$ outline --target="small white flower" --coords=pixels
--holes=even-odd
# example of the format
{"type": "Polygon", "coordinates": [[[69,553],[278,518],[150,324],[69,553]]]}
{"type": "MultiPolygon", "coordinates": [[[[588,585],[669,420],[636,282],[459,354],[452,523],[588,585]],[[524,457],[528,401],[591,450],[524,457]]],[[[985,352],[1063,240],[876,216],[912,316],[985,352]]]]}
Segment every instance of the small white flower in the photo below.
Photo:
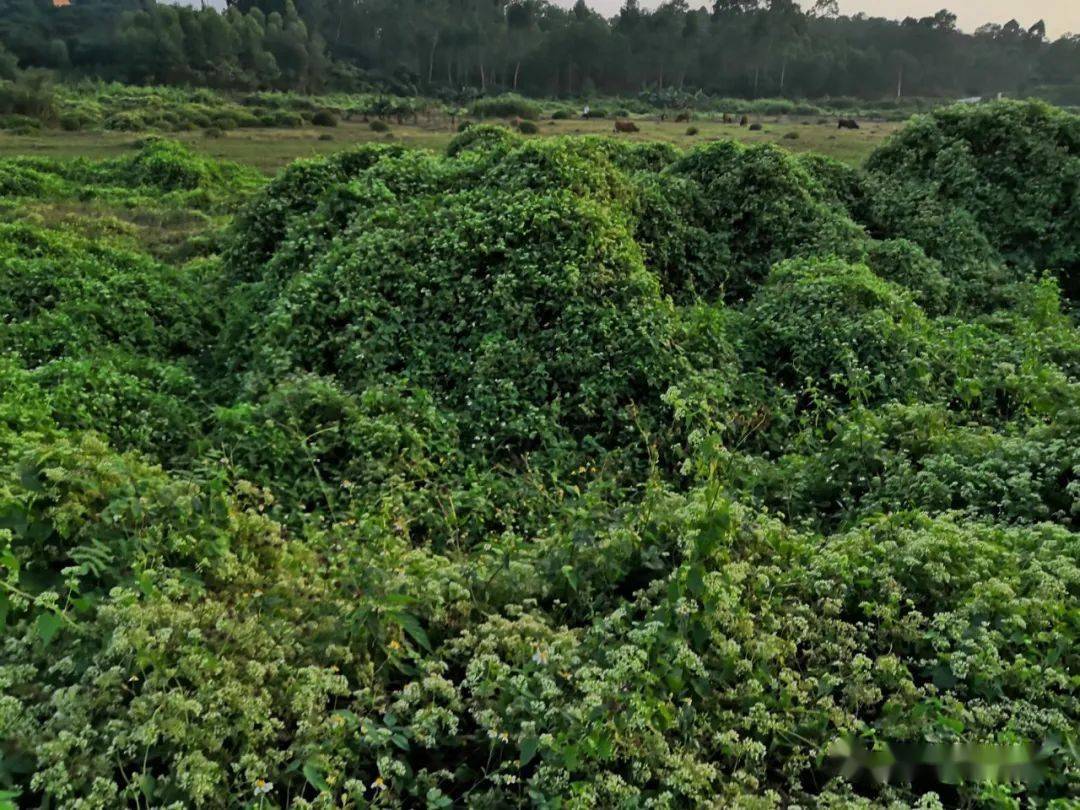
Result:
{"type": "Polygon", "coordinates": [[[271,782],[261,779],[255,779],[254,790],[255,795],[260,797],[265,796],[273,790],[273,785],[271,782]]]}
{"type": "Polygon", "coordinates": [[[548,651],[540,648],[537,648],[532,658],[533,662],[539,665],[546,665],[549,660],[549,655],[548,651]]]}

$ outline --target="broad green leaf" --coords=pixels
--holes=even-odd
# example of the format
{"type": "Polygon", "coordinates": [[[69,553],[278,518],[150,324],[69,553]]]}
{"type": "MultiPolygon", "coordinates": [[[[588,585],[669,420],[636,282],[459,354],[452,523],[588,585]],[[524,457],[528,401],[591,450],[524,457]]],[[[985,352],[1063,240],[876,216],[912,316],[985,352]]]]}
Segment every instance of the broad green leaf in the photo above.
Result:
{"type": "Polygon", "coordinates": [[[321,792],[331,792],[330,786],[326,783],[323,772],[323,765],[318,760],[310,759],[303,764],[302,772],[309,784],[321,792]]]}
{"type": "Polygon", "coordinates": [[[431,645],[426,633],[417,618],[411,614],[398,612],[390,614],[391,619],[396,623],[423,648],[428,651],[432,650],[431,645]]]}
{"type": "Polygon", "coordinates": [[[49,646],[62,626],[63,620],[60,615],[52,612],[47,612],[39,615],[36,621],[35,626],[36,631],[44,646],[49,646]]]}
{"type": "Polygon", "coordinates": [[[535,736],[530,736],[525,738],[521,741],[519,763],[520,767],[524,767],[530,763],[536,755],[539,747],[539,738],[535,736]]]}

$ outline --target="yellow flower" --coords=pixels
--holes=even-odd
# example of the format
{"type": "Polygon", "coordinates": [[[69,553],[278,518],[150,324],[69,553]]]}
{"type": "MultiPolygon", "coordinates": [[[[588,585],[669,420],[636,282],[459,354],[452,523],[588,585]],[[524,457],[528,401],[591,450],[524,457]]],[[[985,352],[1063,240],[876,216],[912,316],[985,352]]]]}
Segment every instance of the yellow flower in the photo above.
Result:
{"type": "Polygon", "coordinates": [[[382,777],[376,777],[371,786],[374,789],[380,791],[385,791],[387,787],[382,777]]]}
{"type": "Polygon", "coordinates": [[[505,743],[509,742],[509,736],[507,732],[503,731],[504,732],[499,732],[498,736],[501,741],[505,743]]]}
{"type": "Polygon", "coordinates": [[[396,640],[391,640],[388,645],[389,649],[393,652],[397,652],[402,649],[402,645],[396,640]]]}

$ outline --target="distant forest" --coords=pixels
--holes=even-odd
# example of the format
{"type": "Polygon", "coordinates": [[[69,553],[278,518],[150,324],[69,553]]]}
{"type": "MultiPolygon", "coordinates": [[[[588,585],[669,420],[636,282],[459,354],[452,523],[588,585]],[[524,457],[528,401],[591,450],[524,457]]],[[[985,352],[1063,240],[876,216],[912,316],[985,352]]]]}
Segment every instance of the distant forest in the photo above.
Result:
{"type": "Polygon", "coordinates": [[[693,10],[685,0],[671,0],[651,11],[630,0],[609,20],[580,0],[572,10],[537,0],[233,0],[225,12],[167,5],[148,0],[71,0],[70,5],[55,8],[50,0],[0,0],[0,77],[19,68],[49,68],[66,77],[94,77],[133,83],[199,85],[226,89],[369,90],[449,96],[508,91],[547,96],[578,96],[682,90],[725,96],[815,98],[848,96],[870,99],[906,96],[1040,95],[1058,103],[1080,104],[1080,35],[1048,40],[1042,21],[1028,28],[1014,21],[987,24],[972,34],[957,30],[955,15],[943,10],[931,17],[898,21],[839,14],[836,0],[821,0],[805,11],[792,0],[723,0],[693,10]]]}

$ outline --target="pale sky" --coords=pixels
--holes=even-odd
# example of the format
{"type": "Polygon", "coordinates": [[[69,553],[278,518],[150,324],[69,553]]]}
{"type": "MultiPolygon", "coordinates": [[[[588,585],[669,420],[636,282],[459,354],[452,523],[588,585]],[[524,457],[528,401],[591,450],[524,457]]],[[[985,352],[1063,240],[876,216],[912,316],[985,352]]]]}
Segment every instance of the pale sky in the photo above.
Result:
{"type": "MultiPolygon", "coordinates": [[[[842,14],[851,15],[861,12],[874,16],[901,19],[908,16],[922,17],[931,15],[943,8],[947,8],[958,15],[958,24],[962,29],[971,31],[987,22],[1004,23],[1015,17],[1026,29],[1041,18],[1045,20],[1049,36],[1055,38],[1067,32],[1080,33],[1080,0],[839,0],[842,14]]],[[[589,5],[606,16],[615,14],[622,5],[622,0],[585,0],[589,5]]],[[[702,5],[711,6],[710,0],[689,0],[690,7],[702,5]]],[[[642,6],[655,7],[660,0],[642,0],[642,6]]],[[[564,5],[573,6],[573,0],[556,0],[564,5]]]]}

